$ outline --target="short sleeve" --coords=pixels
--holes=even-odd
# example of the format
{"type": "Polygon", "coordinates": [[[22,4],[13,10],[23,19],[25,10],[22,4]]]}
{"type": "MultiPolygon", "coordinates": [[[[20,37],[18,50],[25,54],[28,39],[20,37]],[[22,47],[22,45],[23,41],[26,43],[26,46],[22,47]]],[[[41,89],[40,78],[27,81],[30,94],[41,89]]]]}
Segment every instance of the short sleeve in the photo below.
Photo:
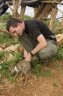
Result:
{"type": "Polygon", "coordinates": [[[37,40],[37,37],[41,34],[42,34],[40,30],[39,31],[39,27],[38,29],[34,24],[31,26],[29,26],[28,30],[30,35],[31,35],[33,39],[37,40]]]}

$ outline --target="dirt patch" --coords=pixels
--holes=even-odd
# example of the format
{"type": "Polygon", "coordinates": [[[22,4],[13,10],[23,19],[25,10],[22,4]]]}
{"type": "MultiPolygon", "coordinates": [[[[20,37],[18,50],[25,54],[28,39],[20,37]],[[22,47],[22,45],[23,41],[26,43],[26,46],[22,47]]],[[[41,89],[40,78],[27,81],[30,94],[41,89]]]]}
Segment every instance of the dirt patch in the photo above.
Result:
{"type": "Polygon", "coordinates": [[[23,79],[19,77],[17,81],[15,82],[17,83],[12,84],[6,79],[4,79],[4,83],[2,84],[0,84],[0,96],[63,96],[63,61],[58,61],[50,63],[46,66],[42,66],[41,70],[48,72],[49,69],[51,72],[51,76],[44,76],[38,77],[34,75],[29,75],[31,76],[24,78],[26,79],[23,79]]]}

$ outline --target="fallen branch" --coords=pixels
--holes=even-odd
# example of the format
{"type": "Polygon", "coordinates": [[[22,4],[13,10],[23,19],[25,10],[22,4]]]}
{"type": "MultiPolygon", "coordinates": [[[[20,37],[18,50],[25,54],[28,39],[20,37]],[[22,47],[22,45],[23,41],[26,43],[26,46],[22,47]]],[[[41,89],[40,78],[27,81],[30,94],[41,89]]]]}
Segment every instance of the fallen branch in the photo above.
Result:
{"type": "Polygon", "coordinates": [[[51,0],[53,1],[42,1],[42,3],[48,3],[55,4],[53,3],[58,4],[59,4],[63,5],[63,3],[61,2],[55,1],[51,0]]]}
{"type": "Polygon", "coordinates": [[[8,31],[0,29],[0,32],[3,32],[8,34],[8,31]]]}
{"type": "Polygon", "coordinates": [[[12,8],[6,0],[6,3],[11,10],[12,12],[13,9],[12,8]]]}

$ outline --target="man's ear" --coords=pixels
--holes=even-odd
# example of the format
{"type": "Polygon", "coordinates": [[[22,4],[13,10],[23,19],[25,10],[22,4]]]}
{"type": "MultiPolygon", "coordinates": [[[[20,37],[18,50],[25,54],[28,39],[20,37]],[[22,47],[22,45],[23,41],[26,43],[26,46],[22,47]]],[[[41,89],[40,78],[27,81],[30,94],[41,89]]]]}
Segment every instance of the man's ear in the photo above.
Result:
{"type": "Polygon", "coordinates": [[[24,25],[24,22],[22,22],[22,25],[24,25]]]}
{"type": "Polygon", "coordinates": [[[24,22],[21,23],[24,24],[24,22]]]}

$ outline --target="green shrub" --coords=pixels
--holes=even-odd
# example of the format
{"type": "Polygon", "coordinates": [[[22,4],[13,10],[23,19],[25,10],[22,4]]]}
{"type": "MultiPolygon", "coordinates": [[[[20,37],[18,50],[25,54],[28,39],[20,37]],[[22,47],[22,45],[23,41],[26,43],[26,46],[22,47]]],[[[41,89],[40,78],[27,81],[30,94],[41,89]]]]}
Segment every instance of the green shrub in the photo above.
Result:
{"type": "Polygon", "coordinates": [[[59,60],[63,59],[63,46],[58,46],[58,51],[56,55],[56,58],[59,60]]]}
{"type": "Polygon", "coordinates": [[[1,43],[14,44],[19,43],[18,39],[13,37],[10,37],[9,34],[1,32],[0,35],[0,43],[1,43]]]}

